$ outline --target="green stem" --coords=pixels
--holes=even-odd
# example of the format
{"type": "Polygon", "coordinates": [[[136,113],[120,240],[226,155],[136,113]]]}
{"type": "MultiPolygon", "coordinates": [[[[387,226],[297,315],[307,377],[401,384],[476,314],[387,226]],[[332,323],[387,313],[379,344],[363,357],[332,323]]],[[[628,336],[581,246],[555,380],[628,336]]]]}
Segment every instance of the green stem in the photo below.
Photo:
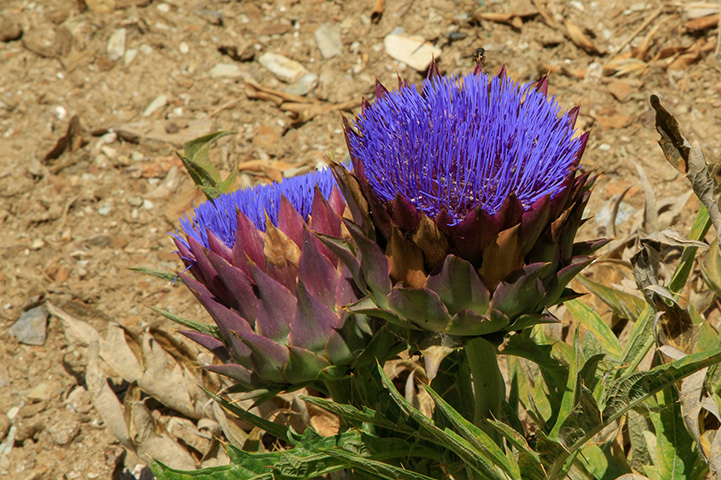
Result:
{"type": "Polygon", "coordinates": [[[480,426],[486,418],[500,419],[502,404],[505,397],[505,382],[499,368],[496,349],[493,345],[481,338],[476,338],[467,343],[464,348],[468,361],[473,383],[475,400],[474,423],[480,426]]]}

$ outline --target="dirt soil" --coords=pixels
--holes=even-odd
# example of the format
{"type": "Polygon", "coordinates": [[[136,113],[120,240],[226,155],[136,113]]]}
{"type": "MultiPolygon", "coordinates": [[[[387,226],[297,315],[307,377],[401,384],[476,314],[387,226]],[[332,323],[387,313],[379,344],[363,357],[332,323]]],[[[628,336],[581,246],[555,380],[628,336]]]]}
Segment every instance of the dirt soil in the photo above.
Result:
{"type": "Polygon", "coordinates": [[[717,55],[718,9],[650,1],[478,1],[472,0],[335,1],[313,0],[244,1],[216,0],[3,0],[0,4],[0,424],[0,479],[147,478],[147,455],[128,453],[94,407],[85,378],[90,346],[74,340],[56,314],[35,326],[41,345],[22,344],[10,329],[22,314],[35,306],[61,311],[105,336],[110,326],[119,324],[128,331],[175,327],[147,307],[156,306],[190,318],[207,319],[185,288],[128,270],[133,266],[173,271],[180,267],[168,232],[176,231],[180,214],[202,200],[175,154],[186,140],[219,130],[238,132],[219,141],[210,158],[226,173],[238,167],[240,187],[282,178],[322,165],[329,150],[342,159],[346,154],[338,110],[358,107],[361,96],[373,97],[375,79],[395,87],[398,74],[417,84],[425,74],[389,56],[390,34],[421,36],[420,51],[436,46],[441,70],[461,75],[473,67],[472,53],[480,46],[486,48],[486,71],[495,72],[503,63],[517,81],[535,81],[550,71],[550,91],[566,109],[580,103],[579,129],[592,130],[583,165],[603,171],[587,213],[596,217],[585,226],[584,236],[606,235],[612,202],[629,187],[617,219],[618,235],[627,235],[641,224],[645,198],[638,172],[644,172],[662,210],[686,202],[667,222],[685,233],[697,206],[686,179],[667,164],[657,143],[649,94],[658,91],[687,134],[700,140],[710,161],[721,153],[721,63],[717,55]],[[272,72],[265,65],[276,53],[296,62],[272,72]]]}

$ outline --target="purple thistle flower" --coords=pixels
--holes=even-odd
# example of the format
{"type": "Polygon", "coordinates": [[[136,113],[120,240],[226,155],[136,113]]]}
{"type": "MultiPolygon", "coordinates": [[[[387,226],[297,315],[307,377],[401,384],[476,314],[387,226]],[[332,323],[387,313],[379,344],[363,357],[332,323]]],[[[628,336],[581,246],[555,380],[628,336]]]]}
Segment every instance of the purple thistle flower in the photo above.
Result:
{"type": "Polygon", "coordinates": [[[175,235],[175,244],[191,275],[179,274],[180,278],[210,314],[217,326],[215,330],[202,329],[183,333],[212,352],[223,363],[206,368],[232,378],[241,390],[265,390],[273,392],[300,387],[319,380],[343,376],[366,346],[372,332],[365,316],[351,313],[340,307],[358,301],[364,294],[358,287],[351,271],[316,234],[332,237],[342,244],[342,216],[346,206],[329,169],[225,195],[196,207],[192,217],[181,220],[185,236],[175,235]]]}
{"type": "Polygon", "coordinates": [[[577,166],[585,142],[580,138],[574,138],[573,113],[565,113],[559,117],[560,105],[530,84],[518,85],[504,75],[489,79],[487,75],[470,73],[461,78],[436,76],[424,81],[420,92],[412,86],[403,86],[380,97],[354,122],[358,132],[349,132],[348,142],[351,155],[363,165],[369,185],[382,202],[392,202],[399,194],[428,216],[435,218],[445,209],[449,226],[459,224],[471,210],[480,207],[489,214],[498,213],[509,194],[514,193],[525,210],[545,195],[556,196],[565,186],[565,179],[577,166]]]}
{"type": "Polygon", "coordinates": [[[595,177],[577,172],[589,133],[577,136],[574,127],[579,108],[563,113],[556,99],[547,96],[547,78],[534,85],[513,83],[503,69],[493,78],[477,70],[465,76],[443,77],[434,63],[419,91],[402,79],[396,92],[377,84],[374,104],[364,101],[361,115],[345,126],[346,140],[354,169],[352,173],[339,166],[333,167],[356,223],[348,227],[359,252],[361,271],[377,316],[401,327],[421,332],[416,343],[422,350],[446,343],[445,337],[492,336],[498,342],[505,332],[521,330],[535,324],[554,321],[546,309],[576,295],[565,286],[593,259],[589,256],[605,242],[573,243],[595,177]]]}

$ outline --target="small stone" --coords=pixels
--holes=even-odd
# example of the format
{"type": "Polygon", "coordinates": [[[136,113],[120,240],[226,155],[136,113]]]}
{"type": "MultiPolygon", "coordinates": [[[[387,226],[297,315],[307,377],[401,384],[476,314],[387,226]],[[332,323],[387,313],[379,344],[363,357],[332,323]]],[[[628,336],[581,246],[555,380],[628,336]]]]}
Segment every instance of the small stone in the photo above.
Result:
{"type": "Polygon", "coordinates": [[[114,62],[119,60],[123,57],[125,53],[126,43],[126,28],[120,28],[113,33],[110,37],[107,46],[107,53],[110,60],[114,62]]]}
{"type": "Polygon", "coordinates": [[[32,249],[30,250],[38,250],[45,246],[45,244],[44,240],[40,238],[36,238],[32,243],[30,248],[32,249]]]}
{"type": "Polygon", "coordinates": [[[397,60],[406,64],[417,71],[425,71],[429,66],[433,58],[438,59],[442,53],[441,49],[428,42],[422,37],[403,34],[390,34],[385,37],[384,42],[385,50],[388,55],[397,60]]]}
{"type": "Polygon", "coordinates": [[[632,92],[632,88],[628,83],[621,80],[615,80],[608,84],[608,88],[611,94],[620,102],[624,102],[628,99],[632,92]]]}
{"type": "Polygon", "coordinates": [[[126,199],[127,202],[130,206],[135,207],[139,207],[143,204],[143,200],[139,197],[135,196],[131,196],[126,199]]]}
{"type": "Polygon", "coordinates": [[[20,317],[10,328],[8,333],[16,338],[20,343],[39,346],[44,344],[46,339],[46,335],[48,312],[43,306],[38,306],[22,313],[20,317]]]}
{"type": "Polygon", "coordinates": [[[61,446],[69,444],[80,432],[80,424],[76,419],[74,414],[67,410],[63,409],[57,411],[47,429],[55,443],[61,446]]]}
{"type": "Polygon", "coordinates": [[[137,57],[138,51],[137,49],[127,49],[125,53],[123,59],[123,63],[126,67],[127,66],[132,63],[133,60],[137,57]]]}
{"type": "Polygon", "coordinates": [[[190,49],[189,45],[185,42],[181,42],[179,45],[179,49],[180,53],[184,54],[188,54],[190,50],[190,49]]]}
{"type": "Polygon", "coordinates": [[[143,113],[143,116],[146,117],[150,116],[157,111],[164,107],[168,102],[168,96],[164,94],[161,94],[154,99],[146,108],[143,113]]]}
{"type": "Polygon", "coordinates": [[[327,23],[325,23],[318,28],[315,32],[315,36],[317,44],[322,56],[325,58],[331,58],[343,53],[343,47],[341,35],[339,29],[334,25],[327,23]]]}
{"type": "Polygon", "coordinates": [[[223,25],[223,16],[221,12],[204,8],[193,9],[192,13],[212,25],[221,26],[223,25]]]}
{"type": "Polygon", "coordinates": [[[306,69],[298,62],[278,54],[270,52],[266,52],[258,59],[259,63],[269,70],[278,78],[288,83],[292,83],[298,80],[308,73],[306,69]]]}
{"type": "Polygon", "coordinates": [[[280,138],[280,134],[276,130],[271,127],[267,126],[261,126],[257,133],[254,137],[252,142],[254,146],[265,149],[269,148],[276,144],[280,138]]]}
{"type": "Polygon", "coordinates": [[[11,426],[11,422],[9,418],[4,414],[0,414],[0,442],[4,439],[8,432],[11,426]]]}
{"type": "Polygon", "coordinates": [[[102,216],[107,216],[112,210],[112,205],[106,203],[102,205],[102,206],[98,208],[98,214],[102,216]]]}
{"type": "Polygon", "coordinates": [[[115,9],[116,5],[115,0],[84,0],[88,8],[92,11],[99,13],[111,13],[115,9]]]}
{"type": "Polygon", "coordinates": [[[4,16],[0,16],[0,41],[7,42],[19,39],[23,33],[21,26],[16,22],[9,18],[4,16]]]}
{"type": "Polygon", "coordinates": [[[238,65],[231,63],[219,63],[214,66],[210,69],[209,74],[212,78],[223,78],[240,79],[244,77],[244,73],[238,65]]]}
{"type": "Polygon", "coordinates": [[[27,395],[28,398],[35,401],[42,401],[47,400],[50,396],[50,389],[47,383],[43,382],[35,386],[27,395]]]}
{"type": "Polygon", "coordinates": [[[147,199],[144,199],[142,203],[144,209],[147,210],[152,210],[154,207],[154,203],[151,201],[147,199]]]}
{"type": "Polygon", "coordinates": [[[23,44],[25,48],[42,57],[49,58],[57,58],[65,56],[70,52],[73,38],[71,32],[66,28],[61,26],[54,29],[43,28],[39,26],[25,34],[22,39],[23,44]]]}
{"type": "Polygon", "coordinates": [[[308,73],[302,77],[287,88],[283,91],[293,94],[303,96],[308,94],[316,88],[318,84],[318,76],[313,73],[308,73]]]}

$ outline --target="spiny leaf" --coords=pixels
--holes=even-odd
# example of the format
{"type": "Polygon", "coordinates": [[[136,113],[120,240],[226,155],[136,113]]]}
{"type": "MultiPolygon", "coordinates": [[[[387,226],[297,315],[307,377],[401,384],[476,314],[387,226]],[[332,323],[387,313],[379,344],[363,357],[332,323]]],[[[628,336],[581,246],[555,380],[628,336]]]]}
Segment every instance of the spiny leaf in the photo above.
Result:
{"type": "Polygon", "coordinates": [[[184,471],[173,469],[155,460],[151,465],[152,472],[158,480],[273,480],[274,476],[265,469],[267,473],[258,473],[239,465],[229,465],[212,467],[194,471],[184,471]]]}
{"type": "Polygon", "coordinates": [[[179,277],[175,272],[166,272],[149,268],[143,267],[132,267],[128,269],[134,271],[141,273],[168,281],[173,281],[179,277]]]}
{"type": "Polygon", "coordinates": [[[343,461],[351,467],[364,471],[379,478],[389,480],[433,480],[432,478],[425,475],[377,461],[361,457],[340,449],[322,449],[323,452],[338,459],[343,461]]]}
{"type": "Polygon", "coordinates": [[[594,310],[578,300],[572,300],[564,303],[568,310],[575,319],[594,334],[596,338],[603,346],[607,354],[615,358],[619,358],[622,351],[622,347],[618,339],[611,329],[605,322],[594,310]]]}
{"type": "Polygon", "coordinates": [[[159,314],[185,327],[189,328],[198,332],[210,335],[222,341],[222,336],[217,326],[194,321],[179,316],[170,312],[151,306],[149,306],[150,309],[159,314]]]}
{"type": "Polygon", "coordinates": [[[193,140],[184,144],[185,155],[178,154],[186,169],[196,185],[200,188],[209,200],[216,198],[223,193],[227,193],[234,182],[235,172],[223,181],[220,177],[220,174],[217,168],[209,161],[208,156],[209,148],[219,139],[225,136],[236,134],[234,132],[217,132],[193,140]]]}
{"type": "Polygon", "coordinates": [[[460,457],[466,465],[487,479],[504,479],[505,475],[498,471],[493,463],[489,463],[487,457],[481,452],[476,449],[466,440],[454,432],[448,429],[443,430],[436,426],[432,419],[426,416],[405,400],[395,387],[380,365],[377,366],[383,384],[397,405],[412,419],[420,424],[420,428],[432,436],[438,445],[446,448],[460,457]]]}
{"type": "Polygon", "coordinates": [[[464,418],[446,402],[432,389],[428,385],[423,385],[424,389],[430,394],[436,404],[436,408],[449,420],[451,424],[461,435],[495,464],[501,468],[509,475],[513,478],[518,478],[520,474],[519,466],[514,459],[509,459],[488,434],[464,418]]]}
{"type": "Polygon", "coordinates": [[[288,440],[288,428],[284,426],[262,418],[248,411],[237,406],[225,399],[207,390],[204,391],[224,408],[235,415],[242,420],[247,422],[261,429],[280,440],[288,440]]]}

